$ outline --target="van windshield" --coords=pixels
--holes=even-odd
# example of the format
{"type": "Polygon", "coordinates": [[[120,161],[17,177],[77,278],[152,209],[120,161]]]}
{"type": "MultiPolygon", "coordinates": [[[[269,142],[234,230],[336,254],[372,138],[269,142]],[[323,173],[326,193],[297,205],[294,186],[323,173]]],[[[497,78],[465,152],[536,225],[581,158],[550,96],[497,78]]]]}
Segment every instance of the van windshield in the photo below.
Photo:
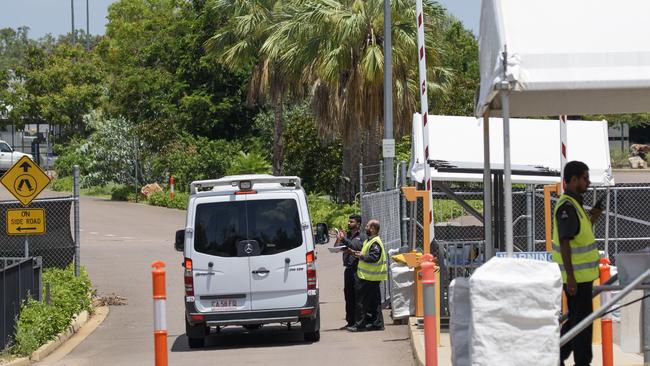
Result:
{"type": "MultiPolygon", "coordinates": [[[[238,257],[238,245],[243,241],[255,241],[259,247],[255,252],[264,255],[270,255],[290,250],[301,246],[303,241],[300,218],[296,201],[292,199],[273,199],[271,200],[253,200],[234,202],[224,202],[200,204],[196,208],[194,243],[195,250],[205,254],[223,257],[238,257]]],[[[243,255],[240,250],[239,255],[243,255]]]]}

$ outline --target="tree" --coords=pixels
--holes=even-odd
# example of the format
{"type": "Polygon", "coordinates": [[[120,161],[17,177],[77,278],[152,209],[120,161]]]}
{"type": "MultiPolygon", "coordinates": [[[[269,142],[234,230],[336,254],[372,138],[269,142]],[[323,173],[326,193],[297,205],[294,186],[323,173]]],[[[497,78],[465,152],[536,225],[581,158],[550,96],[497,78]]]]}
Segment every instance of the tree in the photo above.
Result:
{"type": "Polygon", "coordinates": [[[83,134],[85,130],[83,116],[99,106],[103,92],[103,71],[99,61],[94,53],[86,52],[81,45],[74,46],[61,42],[50,51],[35,45],[30,45],[27,50],[23,61],[16,67],[14,76],[9,84],[11,91],[8,99],[13,108],[10,113],[11,119],[19,126],[25,123],[43,122],[52,124],[56,124],[73,129],[76,133],[83,134]]]}
{"type": "Polygon", "coordinates": [[[206,44],[207,50],[234,70],[251,69],[249,84],[249,102],[265,102],[268,94],[274,114],[273,152],[272,162],[274,175],[281,175],[283,171],[283,140],[282,142],[284,97],[293,83],[293,78],[278,57],[269,57],[270,53],[278,50],[265,51],[263,46],[269,37],[277,20],[277,13],[281,8],[281,2],[274,0],[217,0],[211,5],[214,10],[229,15],[229,20],[223,29],[219,30],[206,44]]]}
{"type": "MultiPolygon", "coordinates": [[[[358,165],[363,154],[365,164],[378,164],[383,121],[383,1],[332,0],[295,0],[284,3],[276,25],[261,50],[294,72],[301,72],[301,78],[313,92],[313,108],[320,130],[343,138],[343,166],[341,178],[344,182],[340,197],[344,201],[353,201],[358,179],[358,165]],[[361,131],[368,131],[364,137],[361,131]]],[[[395,132],[399,136],[409,130],[412,113],[418,109],[419,91],[415,14],[415,3],[407,0],[392,1],[393,26],[393,67],[395,132]]],[[[439,100],[448,72],[440,66],[439,53],[441,41],[438,35],[444,19],[444,10],[434,3],[426,2],[425,7],[426,46],[430,96],[433,101],[439,100]]]]}
{"type": "Polygon", "coordinates": [[[244,84],[246,76],[229,70],[210,56],[204,54],[203,43],[225,22],[224,16],[205,8],[197,1],[193,3],[177,0],[123,0],[110,5],[106,35],[97,49],[106,63],[107,73],[108,101],[106,108],[110,115],[123,116],[135,123],[139,136],[145,141],[145,145],[152,154],[167,153],[181,131],[210,138],[238,138],[246,135],[250,132],[251,112],[244,107],[245,95],[244,84]]]}

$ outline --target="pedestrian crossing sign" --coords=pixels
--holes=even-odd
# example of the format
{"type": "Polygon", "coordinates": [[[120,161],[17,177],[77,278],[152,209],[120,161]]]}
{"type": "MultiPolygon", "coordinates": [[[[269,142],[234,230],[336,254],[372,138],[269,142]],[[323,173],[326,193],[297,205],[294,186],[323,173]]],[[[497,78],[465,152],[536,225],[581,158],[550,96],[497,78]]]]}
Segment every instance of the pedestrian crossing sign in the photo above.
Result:
{"type": "Polygon", "coordinates": [[[50,182],[49,178],[42,169],[27,156],[22,156],[0,179],[1,184],[24,206],[27,206],[33,199],[37,197],[50,182]]]}

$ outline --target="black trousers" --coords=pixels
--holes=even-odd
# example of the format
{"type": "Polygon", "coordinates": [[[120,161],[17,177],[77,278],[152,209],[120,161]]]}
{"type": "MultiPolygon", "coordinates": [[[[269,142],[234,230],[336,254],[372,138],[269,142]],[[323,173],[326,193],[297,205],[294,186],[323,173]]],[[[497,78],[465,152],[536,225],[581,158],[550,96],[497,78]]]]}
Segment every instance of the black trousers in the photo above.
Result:
{"type": "Polygon", "coordinates": [[[356,273],[357,269],[355,265],[354,267],[346,267],[344,271],[344,294],[345,300],[346,318],[347,326],[351,326],[355,324],[356,302],[356,282],[357,278],[356,273]]]}
{"type": "Polygon", "coordinates": [[[356,320],[355,327],[362,329],[371,326],[379,328],[383,328],[384,324],[381,303],[380,282],[376,281],[369,281],[361,279],[357,279],[356,286],[356,299],[357,303],[356,320]]]}
{"type": "MultiPolygon", "coordinates": [[[[578,283],[577,288],[577,293],[573,296],[569,296],[566,285],[564,285],[564,292],[567,298],[568,310],[568,319],[563,325],[561,329],[561,335],[565,334],[571,329],[591,314],[593,310],[592,295],[593,286],[591,282],[586,283],[578,283]]],[[[560,352],[561,356],[562,366],[564,366],[564,361],[569,357],[572,352],[576,366],[590,366],[592,359],[592,340],[593,326],[591,325],[562,347],[560,352]]]]}

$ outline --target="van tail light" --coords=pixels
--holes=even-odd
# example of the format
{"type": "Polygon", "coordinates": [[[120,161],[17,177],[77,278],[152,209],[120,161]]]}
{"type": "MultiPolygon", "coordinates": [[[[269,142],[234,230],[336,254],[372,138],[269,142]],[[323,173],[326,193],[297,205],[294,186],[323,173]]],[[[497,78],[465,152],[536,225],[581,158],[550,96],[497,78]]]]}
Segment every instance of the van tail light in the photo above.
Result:
{"type": "Polygon", "coordinates": [[[317,281],[315,261],[315,256],[313,251],[306,253],[307,276],[307,286],[308,290],[312,290],[316,289],[317,281]]]}
{"type": "Polygon", "coordinates": [[[187,258],[185,258],[184,265],[185,269],[184,274],[185,296],[194,296],[193,274],[192,265],[192,260],[187,258]]]}

